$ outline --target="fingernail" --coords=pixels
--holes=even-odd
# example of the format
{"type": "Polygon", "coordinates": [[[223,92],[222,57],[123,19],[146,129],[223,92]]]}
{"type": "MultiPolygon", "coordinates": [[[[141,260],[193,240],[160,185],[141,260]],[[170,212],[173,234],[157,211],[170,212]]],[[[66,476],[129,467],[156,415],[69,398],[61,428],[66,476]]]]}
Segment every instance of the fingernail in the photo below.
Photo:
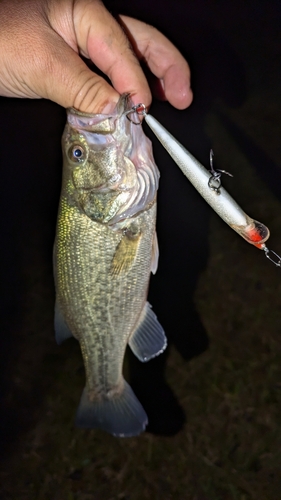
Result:
{"type": "Polygon", "coordinates": [[[103,114],[109,114],[113,113],[114,110],[118,101],[118,98],[115,102],[115,100],[113,100],[109,102],[102,108],[100,113],[103,114]]]}

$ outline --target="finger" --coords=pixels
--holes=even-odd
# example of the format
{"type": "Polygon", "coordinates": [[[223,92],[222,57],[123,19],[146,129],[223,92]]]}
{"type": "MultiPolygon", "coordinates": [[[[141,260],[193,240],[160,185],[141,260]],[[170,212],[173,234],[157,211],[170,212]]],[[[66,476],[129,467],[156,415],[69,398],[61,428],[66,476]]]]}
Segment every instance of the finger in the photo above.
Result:
{"type": "Polygon", "coordinates": [[[39,98],[43,97],[54,101],[64,107],[74,107],[86,112],[98,113],[110,108],[109,112],[120,97],[117,91],[102,78],[89,69],[78,54],[78,49],[75,43],[75,35],[71,38],[73,30],[69,29],[72,10],[69,15],[64,14],[65,2],[56,2],[56,21],[60,20],[60,29],[52,28],[52,20],[48,19],[49,11],[42,17],[42,12],[39,8],[39,3],[35,0],[24,2],[24,0],[12,3],[13,10],[8,11],[8,0],[2,4],[0,20],[1,27],[0,40],[2,45],[1,56],[1,66],[0,91],[1,95],[17,97],[39,98]],[[64,24],[65,39],[60,33],[64,24]],[[24,8],[30,2],[31,10],[24,8]]]}
{"type": "Polygon", "coordinates": [[[119,17],[124,26],[137,54],[144,60],[154,75],[160,79],[167,100],[174,106],[179,109],[183,109],[189,106],[192,101],[192,92],[190,86],[190,71],[187,62],[175,46],[161,33],[153,27],[135,19],[123,15],[119,17]]]}
{"type": "Polygon", "coordinates": [[[98,113],[110,111],[121,95],[101,77],[89,69],[78,54],[58,35],[52,31],[48,34],[48,46],[45,53],[37,64],[37,71],[32,73],[33,85],[37,92],[39,97],[44,97],[52,100],[64,107],[74,107],[84,112],[98,113]]]}
{"type": "Polygon", "coordinates": [[[87,0],[80,0],[77,4],[74,13],[74,26],[77,38],[77,41],[81,54],[91,59],[99,69],[109,77],[114,87],[119,94],[130,92],[134,103],[143,102],[148,106],[151,101],[151,95],[147,81],[138,61],[130,46],[129,42],[122,29],[117,22],[99,1],[88,2],[87,0]]]}

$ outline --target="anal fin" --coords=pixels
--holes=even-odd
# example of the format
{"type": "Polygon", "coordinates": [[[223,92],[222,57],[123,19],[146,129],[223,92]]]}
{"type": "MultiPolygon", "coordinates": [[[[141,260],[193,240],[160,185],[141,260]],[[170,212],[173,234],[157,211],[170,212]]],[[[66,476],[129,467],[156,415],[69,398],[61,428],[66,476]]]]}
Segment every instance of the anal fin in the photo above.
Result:
{"type": "Polygon", "coordinates": [[[54,320],[55,334],[55,338],[58,345],[59,345],[65,340],[72,337],[73,336],[70,330],[66,324],[57,301],[56,300],[55,309],[55,316],[54,320]]]}
{"type": "Polygon", "coordinates": [[[167,345],[167,340],[164,331],[155,314],[152,310],[150,304],[146,302],[139,321],[137,328],[129,340],[129,346],[137,358],[142,362],[146,362],[160,354],[164,351],[167,345]]]}

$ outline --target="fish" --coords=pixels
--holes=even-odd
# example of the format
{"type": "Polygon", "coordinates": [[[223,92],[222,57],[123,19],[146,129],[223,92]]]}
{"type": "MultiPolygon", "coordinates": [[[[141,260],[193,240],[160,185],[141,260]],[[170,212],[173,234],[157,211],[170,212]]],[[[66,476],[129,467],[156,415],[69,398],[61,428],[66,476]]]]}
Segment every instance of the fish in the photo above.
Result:
{"type": "Polygon", "coordinates": [[[132,107],[130,95],[123,94],[112,112],[105,114],[93,114],[83,113],[71,108],[67,110],[67,121],[62,138],[63,160],[63,172],[54,249],[54,271],[56,295],[55,314],[55,334],[58,345],[71,336],[77,339],[80,345],[84,364],[86,381],[76,415],[76,425],[83,428],[99,428],[115,436],[126,437],[138,435],[144,430],[148,422],[146,412],[123,376],[122,370],[125,351],[128,345],[139,360],[145,363],[163,352],[167,344],[165,333],[147,299],[150,275],[156,272],[159,254],[156,231],[156,200],[160,174],[153,157],[151,142],[140,127],[136,127],[127,117],[127,111],[132,107]]]}
{"type": "MultiPolygon", "coordinates": [[[[175,162],[204,199],[223,220],[235,231],[249,243],[259,249],[264,250],[267,257],[280,267],[280,257],[274,252],[266,247],[265,243],[268,239],[270,235],[269,229],[262,223],[251,218],[243,210],[224,188],[217,184],[218,178],[214,170],[209,171],[187,150],[184,147],[162,124],[150,114],[146,113],[146,108],[142,103],[134,106],[144,118],[147,124],[175,162]]],[[[212,150],[210,157],[212,161],[212,150]]],[[[229,173],[224,171],[219,172],[229,173]]]]}

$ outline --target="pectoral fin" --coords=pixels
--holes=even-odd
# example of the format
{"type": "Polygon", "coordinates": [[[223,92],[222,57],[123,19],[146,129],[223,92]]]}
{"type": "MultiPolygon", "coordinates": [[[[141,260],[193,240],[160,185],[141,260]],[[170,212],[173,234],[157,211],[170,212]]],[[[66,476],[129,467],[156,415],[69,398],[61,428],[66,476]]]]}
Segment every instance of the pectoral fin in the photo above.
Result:
{"type": "Polygon", "coordinates": [[[65,340],[72,337],[73,336],[70,330],[66,324],[57,301],[56,300],[55,309],[55,316],[54,320],[55,334],[55,338],[58,345],[59,345],[65,340]]]}
{"type": "Polygon", "coordinates": [[[135,355],[140,361],[145,362],[162,353],[165,349],[167,345],[167,340],[164,331],[152,309],[150,304],[147,301],[142,312],[140,321],[136,330],[133,334],[129,341],[129,345],[135,355]]]}
{"type": "Polygon", "coordinates": [[[116,275],[128,271],[133,264],[137,253],[140,241],[141,236],[141,232],[135,232],[131,229],[127,229],[118,245],[112,261],[111,268],[111,274],[116,275]]]}

